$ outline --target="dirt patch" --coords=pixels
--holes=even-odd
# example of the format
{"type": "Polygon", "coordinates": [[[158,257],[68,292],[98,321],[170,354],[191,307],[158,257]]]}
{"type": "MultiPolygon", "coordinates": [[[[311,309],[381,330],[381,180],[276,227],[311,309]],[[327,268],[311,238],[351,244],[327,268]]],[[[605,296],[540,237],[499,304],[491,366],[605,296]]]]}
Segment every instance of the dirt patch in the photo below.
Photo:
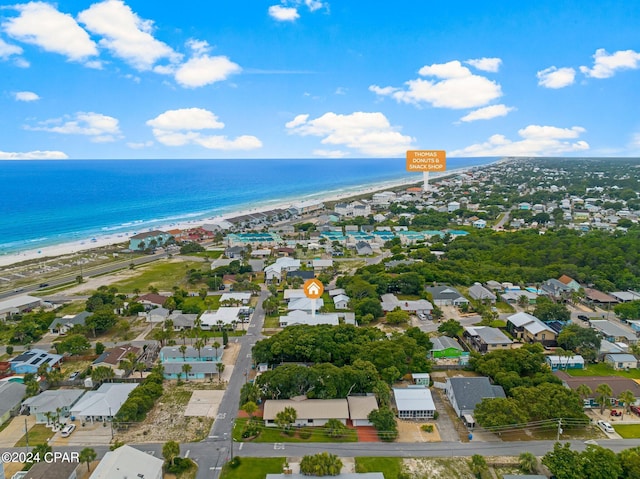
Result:
{"type": "Polygon", "coordinates": [[[147,442],[164,442],[171,440],[182,442],[193,442],[201,440],[209,431],[213,422],[213,418],[194,416],[185,416],[185,412],[194,390],[202,390],[223,389],[222,385],[205,381],[186,381],[181,383],[165,381],[164,386],[164,392],[154,407],[143,421],[124,430],[117,431],[115,439],[126,443],[147,442]]]}
{"type": "Polygon", "coordinates": [[[85,280],[82,284],[66,289],[58,294],[61,294],[71,296],[75,294],[91,294],[89,293],[96,290],[101,286],[110,286],[115,282],[131,278],[140,274],[139,271],[133,270],[122,270],[111,274],[102,276],[87,278],[85,280]]]}
{"type": "Polygon", "coordinates": [[[396,442],[404,442],[408,443],[423,442],[439,442],[441,439],[436,424],[432,422],[423,422],[399,420],[397,421],[398,429],[398,437],[396,442]],[[427,432],[422,429],[422,425],[430,424],[434,426],[432,432],[427,432]]]}
{"type": "Polygon", "coordinates": [[[475,475],[471,472],[467,458],[457,457],[449,458],[409,458],[403,460],[403,470],[413,477],[443,478],[452,479],[474,479],[475,475]]]}
{"type": "Polygon", "coordinates": [[[223,353],[222,362],[227,366],[231,366],[235,365],[237,358],[241,348],[240,344],[235,342],[229,342],[226,346],[223,353]]]}

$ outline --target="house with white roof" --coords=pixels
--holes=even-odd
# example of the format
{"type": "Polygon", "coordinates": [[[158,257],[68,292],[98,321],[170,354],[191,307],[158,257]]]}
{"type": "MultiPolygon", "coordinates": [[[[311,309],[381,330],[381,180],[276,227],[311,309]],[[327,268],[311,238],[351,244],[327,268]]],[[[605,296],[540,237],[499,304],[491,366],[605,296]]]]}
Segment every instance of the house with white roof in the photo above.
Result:
{"type": "Polygon", "coordinates": [[[422,300],[399,300],[394,294],[388,293],[381,296],[381,305],[384,312],[394,311],[397,308],[410,313],[415,314],[422,313],[420,314],[430,315],[433,309],[433,305],[429,301],[421,299],[422,300]]]}
{"type": "Polygon", "coordinates": [[[533,315],[524,312],[520,312],[507,317],[507,330],[516,338],[526,342],[532,343],[537,342],[543,344],[543,346],[556,346],[557,333],[553,329],[533,315]]]}
{"type": "Polygon", "coordinates": [[[397,196],[395,192],[389,191],[384,191],[382,192],[377,192],[372,195],[372,204],[378,206],[387,206],[391,204],[395,200],[397,196]]]}
{"type": "Polygon", "coordinates": [[[251,292],[236,292],[228,293],[226,292],[221,295],[220,300],[221,304],[225,302],[238,303],[245,305],[249,304],[251,297],[251,292]]]}
{"type": "Polygon", "coordinates": [[[275,282],[279,283],[284,278],[284,274],[289,271],[299,270],[301,266],[300,260],[299,260],[287,256],[283,257],[279,257],[273,264],[266,266],[264,270],[265,276],[265,281],[270,282],[275,282]]]}
{"type": "Polygon", "coordinates": [[[557,355],[545,355],[545,360],[552,370],[553,371],[561,370],[565,369],[584,369],[585,365],[584,358],[580,355],[563,356],[557,355]]]}
{"type": "Polygon", "coordinates": [[[309,311],[315,310],[316,311],[320,310],[324,306],[324,302],[323,298],[312,299],[305,297],[296,298],[289,301],[287,308],[290,311],[294,310],[309,311]]]}
{"type": "Polygon", "coordinates": [[[393,394],[395,399],[396,407],[399,419],[414,419],[421,420],[433,418],[436,410],[434,402],[430,390],[424,386],[410,386],[406,388],[393,388],[393,394]]]}
{"type": "Polygon", "coordinates": [[[200,317],[201,325],[203,329],[212,329],[219,328],[234,329],[239,321],[242,307],[221,307],[215,311],[205,311],[200,317]]]}
{"type": "Polygon", "coordinates": [[[164,461],[161,459],[127,445],[124,445],[113,450],[107,452],[89,478],[90,479],[122,479],[126,478],[135,479],[162,479],[164,461]]]}
{"type": "Polygon", "coordinates": [[[22,295],[24,296],[12,297],[0,301],[0,319],[3,319],[10,315],[32,310],[38,308],[42,305],[42,299],[28,295],[22,295]]]}
{"type": "Polygon", "coordinates": [[[348,403],[346,399],[308,399],[302,396],[302,398],[279,400],[266,400],[264,404],[263,419],[267,427],[276,427],[276,416],[287,407],[291,407],[296,410],[297,418],[293,425],[294,427],[313,426],[323,426],[331,419],[336,419],[345,425],[349,415],[348,403]]]}
{"type": "Polygon", "coordinates": [[[365,396],[348,396],[347,400],[349,411],[349,416],[352,422],[353,426],[372,426],[372,424],[369,420],[368,417],[371,412],[378,409],[378,404],[375,395],[367,395],[365,396]]]}
{"type": "Polygon", "coordinates": [[[338,313],[317,313],[314,315],[308,312],[300,310],[294,310],[285,315],[279,317],[279,326],[283,328],[292,325],[300,325],[302,324],[312,326],[322,324],[330,324],[328,325],[336,326],[340,324],[338,313]]]}
{"type": "Polygon", "coordinates": [[[95,391],[89,391],[77,402],[71,408],[71,415],[83,422],[97,422],[110,421],[116,415],[130,394],[138,385],[138,383],[104,383],[95,391]]]}
{"type": "Polygon", "coordinates": [[[349,305],[350,298],[346,295],[344,294],[341,294],[333,296],[333,300],[335,309],[348,309],[349,305]]]}

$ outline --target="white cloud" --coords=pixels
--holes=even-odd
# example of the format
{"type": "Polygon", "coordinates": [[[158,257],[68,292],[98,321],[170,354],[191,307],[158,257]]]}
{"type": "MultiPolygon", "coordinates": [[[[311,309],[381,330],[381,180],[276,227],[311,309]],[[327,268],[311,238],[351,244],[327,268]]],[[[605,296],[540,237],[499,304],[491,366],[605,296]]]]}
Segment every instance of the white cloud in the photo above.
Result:
{"type": "Polygon", "coordinates": [[[348,90],[344,87],[337,87],[335,93],[337,95],[346,95],[347,91],[348,90]]]}
{"type": "Polygon", "coordinates": [[[500,58],[485,58],[467,60],[465,63],[469,64],[479,70],[490,72],[498,72],[499,69],[502,62],[500,58]]]}
{"type": "Polygon", "coordinates": [[[305,4],[309,9],[312,12],[324,7],[328,7],[328,4],[323,3],[322,1],[314,0],[305,0],[304,2],[305,4]]]}
{"type": "Polygon", "coordinates": [[[177,69],[175,73],[175,79],[181,86],[194,88],[200,87],[227,79],[230,75],[238,73],[242,70],[240,66],[230,60],[225,56],[217,56],[213,57],[205,55],[192,58],[177,69]]]}
{"type": "Polygon", "coordinates": [[[607,53],[605,49],[597,49],[594,55],[594,65],[591,69],[585,66],[580,66],[580,71],[588,77],[602,79],[611,77],[615,74],[617,70],[632,69],[636,69],[640,68],[640,53],[633,50],[618,51],[612,54],[607,53]]]}
{"type": "Polygon", "coordinates": [[[297,20],[300,16],[296,8],[294,7],[284,7],[280,5],[274,5],[269,7],[268,12],[271,17],[278,21],[293,21],[297,20]]]}
{"type": "Polygon", "coordinates": [[[154,141],[147,141],[145,142],[130,142],[126,143],[127,146],[132,149],[142,149],[150,147],[154,145],[154,141]]]}
{"type": "Polygon", "coordinates": [[[563,88],[574,83],[576,73],[574,69],[569,67],[559,68],[552,66],[548,68],[537,72],[538,85],[548,88],[555,89],[563,88]]]}
{"type": "Polygon", "coordinates": [[[12,7],[21,13],[18,17],[11,18],[3,22],[2,27],[8,35],[20,41],[38,46],[47,51],[61,54],[74,61],[83,61],[98,54],[97,46],[90,38],[86,31],[82,29],[70,15],[59,12],[51,5],[41,2],[32,2],[12,7]]]}
{"type": "Polygon", "coordinates": [[[23,49],[18,46],[9,44],[4,41],[0,38],[0,59],[7,59],[13,55],[19,55],[23,53],[23,49]]]}
{"type": "Polygon", "coordinates": [[[481,108],[473,111],[461,118],[460,120],[464,122],[470,122],[478,120],[486,120],[507,115],[507,114],[516,109],[513,107],[508,107],[502,104],[493,105],[481,108]]]}
{"type": "Polygon", "coordinates": [[[329,7],[328,3],[317,0],[282,0],[280,5],[274,5],[269,7],[268,12],[269,15],[276,20],[282,22],[287,21],[292,22],[297,20],[300,16],[298,8],[304,5],[311,13],[323,8],[328,11],[329,7]]]}
{"type": "Polygon", "coordinates": [[[577,140],[580,135],[585,132],[584,128],[576,126],[569,128],[562,128],[549,126],[530,125],[517,131],[521,139],[514,141],[508,139],[503,135],[496,134],[492,136],[485,142],[471,145],[465,148],[449,152],[450,156],[546,156],[578,151],[589,150],[589,144],[583,140],[577,140]]]}
{"type": "Polygon", "coordinates": [[[156,62],[165,59],[173,63],[180,60],[180,55],[173,51],[171,47],[153,37],[153,21],[142,19],[120,0],[107,0],[93,5],[78,14],[78,19],[92,33],[103,37],[98,44],[107,49],[115,56],[122,59],[140,71],[150,70],[156,62]]]}
{"type": "Polygon", "coordinates": [[[317,149],[312,152],[316,156],[327,158],[341,158],[345,157],[349,155],[349,153],[344,151],[338,150],[325,150],[317,149]]]}
{"type": "Polygon", "coordinates": [[[39,100],[40,98],[36,93],[28,91],[19,91],[21,92],[16,92],[14,96],[15,96],[16,101],[30,102],[39,100]]]}
{"type": "Polygon", "coordinates": [[[380,87],[376,85],[369,86],[369,90],[379,95],[393,97],[396,101],[417,105],[428,103],[435,107],[456,109],[473,108],[485,105],[502,95],[500,85],[482,76],[472,74],[470,70],[462,65],[459,61],[452,61],[447,63],[428,65],[423,67],[418,71],[421,76],[437,77],[440,81],[420,79],[406,81],[407,89],[392,87],[380,87]]]}
{"type": "Polygon", "coordinates": [[[106,115],[90,112],[77,112],[74,117],[65,116],[64,118],[51,119],[39,123],[35,126],[25,126],[25,129],[33,131],[44,131],[62,134],[70,134],[90,136],[92,141],[100,143],[114,141],[121,136],[119,127],[119,123],[117,119],[106,115]]]}
{"type": "Polygon", "coordinates": [[[46,151],[34,150],[36,151],[24,152],[8,152],[0,151],[0,160],[45,160],[68,159],[68,155],[63,152],[59,151],[46,151]]]}
{"type": "Polygon", "coordinates": [[[248,150],[257,149],[262,147],[262,142],[257,137],[249,135],[242,135],[231,140],[224,136],[201,136],[194,140],[195,143],[208,149],[225,150],[248,150]]]}
{"type": "Polygon", "coordinates": [[[632,134],[631,143],[631,147],[636,150],[640,150],[640,132],[639,132],[632,134]]]}
{"type": "Polygon", "coordinates": [[[371,156],[392,156],[404,154],[414,141],[412,137],[400,134],[397,127],[391,126],[385,115],[379,112],[356,112],[346,115],[337,114],[332,112],[328,112],[318,118],[309,120],[309,115],[299,115],[285,125],[289,133],[304,136],[315,136],[324,137],[320,142],[325,145],[342,145],[355,150],[360,153],[371,156]]]}
{"type": "Polygon", "coordinates": [[[261,142],[256,136],[244,135],[231,139],[221,135],[206,135],[202,130],[221,129],[225,126],[212,111],[200,108],[186,108],[177,110],[169,110],[146,122],[150,126],[157,141],[167,146],[183,146],[193,144],[209,149],[226,150],[248,150],[263,147],[261,142]]]}
{"type": "Polygon", "coordinates": [[[186,130],[219,129],[224,128],[224,123],[220,122],[215,114],[205,109],[197,108],[187,108],[176,110],[169,110],[159,115],[155,118],[147,121],[146,124],[154,128],[173,131],[186,130]]]}

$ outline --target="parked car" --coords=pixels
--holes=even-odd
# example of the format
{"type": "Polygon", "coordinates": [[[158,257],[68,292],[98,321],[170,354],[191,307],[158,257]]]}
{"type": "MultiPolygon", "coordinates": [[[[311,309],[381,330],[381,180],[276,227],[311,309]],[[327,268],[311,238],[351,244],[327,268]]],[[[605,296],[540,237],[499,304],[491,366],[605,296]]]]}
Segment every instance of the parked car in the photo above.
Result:
{"type": "Polygon", "coordinates": [[[577,315],[578,319],[582,321],[587,322],[589,321],[589,317],[585,315],[577,315]]]}
{"type": "Polygon", "coordinates": [[[640,407],[633,405],[630,406],[630,411],[635,414],[640,416],[640,407]]]}
{"type": "Polygon", "coordinates": [[[61,435],[62,437],[66,437],[70,436],[73,431],[74,431],[76,427],[75,424],[67,424],[61,431],[61,435]]]}
{"type": "Polygon", "coordinates": [[[611,424],[607,422],[602,420],[598,420],[597,422],[597,426],[606,433],[614,433],[615,431],[611,424]]]}
{"type": "Polygon", "coordinates": [[[77,378],[77,376],[81,373],[78,371],[76,371],[72,373],[69,377],[70,380],[73,380],[77,378]]]}
{"type": "Polygon", "coordinates": [[[609,416],[620,417],[623,415],[623,411],[619,410],[612,409],[609,416]]]}

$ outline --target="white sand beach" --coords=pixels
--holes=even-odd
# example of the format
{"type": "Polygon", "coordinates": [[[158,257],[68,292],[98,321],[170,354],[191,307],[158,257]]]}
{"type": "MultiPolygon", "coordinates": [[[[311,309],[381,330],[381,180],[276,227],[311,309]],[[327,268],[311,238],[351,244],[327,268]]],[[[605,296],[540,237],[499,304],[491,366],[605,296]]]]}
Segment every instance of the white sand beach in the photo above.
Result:
{"type": "MultiPolygon", "coordinates": [[[[20,262],[60,256],[122,243],[128,243],[129,237],[137,234],[135,230],[120,232],[116,234],[100,235],[76,241],[38,248],[0,256],[0,266],[8,266],[20,262]]],[[[337,201],[356,196],[371,194],[379,191],[422,183],[422,176],[417,176],[400,180],[373,184],[362,188],[345,190],[338,192],[322,192],[306,196],[304,200],[318,199],[326,202],[337,201]]],[[[153,228],[159,230],[194,228],[201,225],[239,216],[281,208],[286,209],[300,200],[293,199],[279,204],[271,204],[230,212],[223,215],[201,219],[173,223],[153,228]]],[[[463,168],[448,171],[442,174],[433,174],[430,181],[435,181],[481,167],[477,167],[463,168]]]]}

